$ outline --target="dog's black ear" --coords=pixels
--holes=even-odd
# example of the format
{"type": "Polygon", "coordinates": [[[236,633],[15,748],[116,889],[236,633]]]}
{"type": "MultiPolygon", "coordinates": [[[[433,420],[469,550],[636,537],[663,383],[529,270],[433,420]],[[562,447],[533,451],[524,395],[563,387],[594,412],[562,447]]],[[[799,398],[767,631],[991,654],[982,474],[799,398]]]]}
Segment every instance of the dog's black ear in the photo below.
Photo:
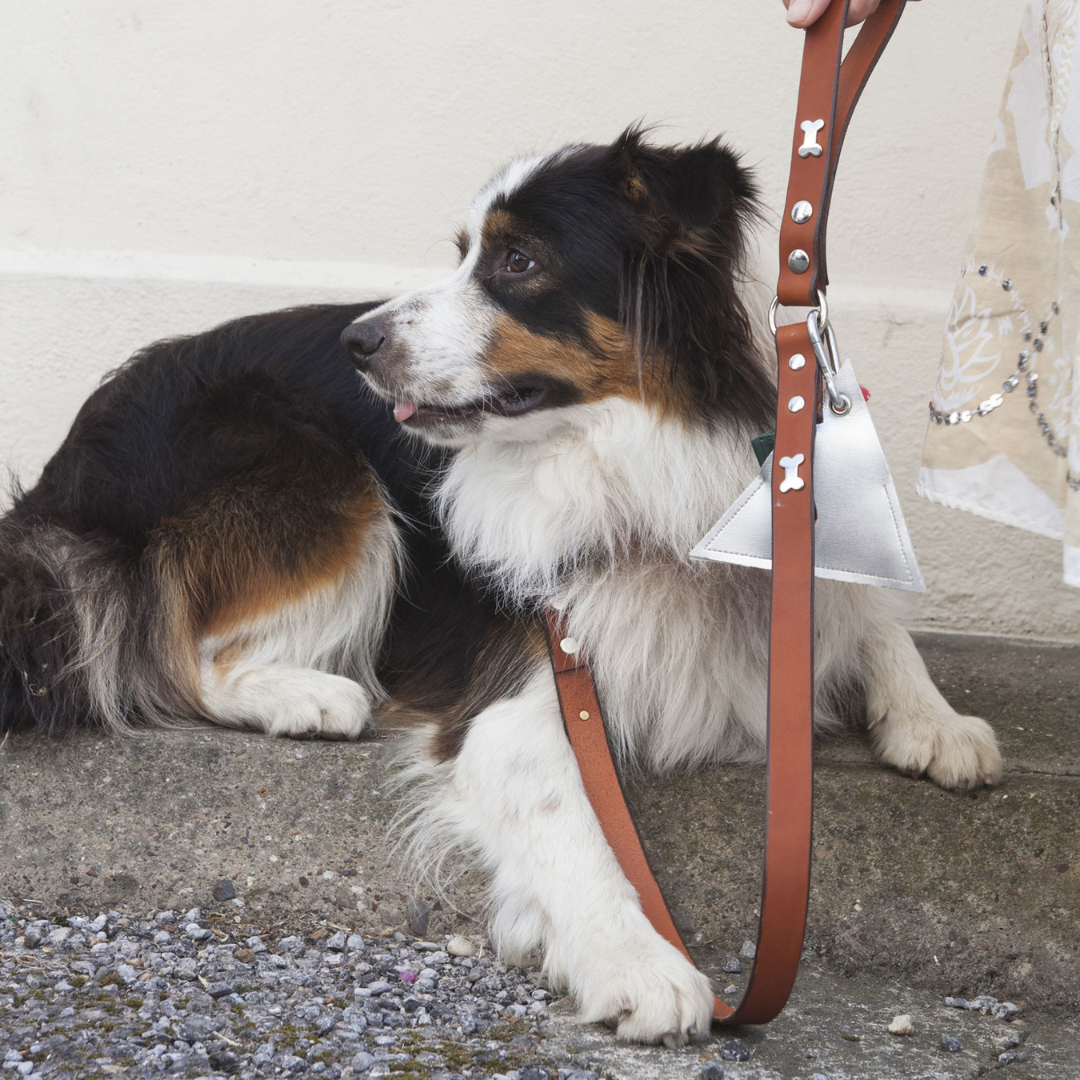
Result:
{"type": "Polygon", "coordinates": [[[621,319],[634,340],[640,363],[661,367],[683,383],[708,415],[723,413],[753,426],[769,416],[772,397],[742,298],[743,264],[750,228],[759,216],[756,185],[736,154],[715,139],[686,147],[663,147],[647,144],[644,131],[638,126],[628,129],[609,147],[620,196],[630,219],[632,241],[625,253],[620,293],[621,319]]]}
{"type": "Polygon", "coordinates": [[[647,144],[645,130],[636,125],[623,132],[611,147],[618,163],[621,192],[639,223],[648,244],[661,254],[671,254],[699,243],[709,249],[726,240],[728,258],[741,259],[746,225],[757,216],[757,189],[748,171],[740,164],[738,156],[717,139],[682,147],[660,147],[647,144]]]}

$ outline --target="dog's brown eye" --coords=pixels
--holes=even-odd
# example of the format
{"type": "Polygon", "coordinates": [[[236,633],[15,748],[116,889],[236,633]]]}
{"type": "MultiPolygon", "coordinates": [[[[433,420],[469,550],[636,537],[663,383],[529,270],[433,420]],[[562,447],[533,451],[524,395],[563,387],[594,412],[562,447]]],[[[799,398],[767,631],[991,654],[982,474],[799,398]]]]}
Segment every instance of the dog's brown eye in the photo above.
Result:
{"type": "Polygon", "coordinates": [[[506,268],[510,273],[522,273],[529,269],[535,265],[534,261],[520,251],[512,250],[508,254],[506,268]]]}

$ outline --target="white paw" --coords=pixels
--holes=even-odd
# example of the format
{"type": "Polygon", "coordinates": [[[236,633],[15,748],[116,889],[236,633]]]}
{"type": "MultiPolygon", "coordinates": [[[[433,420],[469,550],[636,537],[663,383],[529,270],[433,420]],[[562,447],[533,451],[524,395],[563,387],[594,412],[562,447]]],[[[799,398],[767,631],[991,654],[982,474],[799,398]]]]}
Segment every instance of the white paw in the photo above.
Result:
{"type": "Polygon", "coordinates": [[[661,1043],[673,1048],[695,1039],[704,1039],[709,1035],[713,1006],[713,995],[707,978],[678,951],[653,931],[651,937],[635,937],[609,942],[600,950],[590,951],[587,959],[576,970],[573,988],[580,1007],[580,1019],[585,1022],[603,1021],[615,1027],[619,1037],[628,1041],[644,1043],[661,1043]]]}
{"type": "Polygon", "coordinates": [[[924,716],[912,721],[901,722],[891,715],[874,731],[875,746],[883,761],[908,775],[927,775],[942,788],[963,790],[996,783],[1002,776],[1002,762],[995,734],[987,722],[977,717],[963,716],[950,711],[936,716],[924,716]]]}
{"type": "Polygon", "coordinates": [[[266,733],[276,736],[295,738],[321,737],[331,739],[352,739],[358,737],[369,723],[372,712],[371,699],[363,687],[348,678],[314,671],[288,672],[277,681],[269,680],[265,690],[265,706],[259,718],[266,733]]]}

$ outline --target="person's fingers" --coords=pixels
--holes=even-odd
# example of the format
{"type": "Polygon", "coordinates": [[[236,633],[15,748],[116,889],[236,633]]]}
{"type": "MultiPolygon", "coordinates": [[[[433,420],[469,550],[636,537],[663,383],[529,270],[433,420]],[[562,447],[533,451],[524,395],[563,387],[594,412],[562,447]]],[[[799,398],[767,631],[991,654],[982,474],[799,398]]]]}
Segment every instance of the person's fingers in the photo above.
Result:
{"type": "Polygon", "coordinates": [[[800,28],[805,28],[813,24],[827,8],[830,0],[784,0],[787,11],[787,21],[793,26],[800,28]]]}
{"type": "MultiPolygon", "coordinates": [[[[813,24],[824,12],[832,0],[783,0],[787,9],[787,22],[796,27],[805,28],[813,24]]],[[[851,0],[846,25],[850,26],[860,23],[877,10],[881,0],[851,0]]]]}
{"type": "Polygon", "coordinates": [[[851,0],[848,12],[847,23],[848,26],[862,22],[878,8],[880,0],[851,0]]]}

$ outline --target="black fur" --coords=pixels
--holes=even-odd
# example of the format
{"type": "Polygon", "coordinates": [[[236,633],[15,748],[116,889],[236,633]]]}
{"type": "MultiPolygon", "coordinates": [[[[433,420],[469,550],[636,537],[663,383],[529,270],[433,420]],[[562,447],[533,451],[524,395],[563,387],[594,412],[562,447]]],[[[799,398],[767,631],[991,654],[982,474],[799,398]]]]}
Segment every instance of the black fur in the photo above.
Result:
{"type": "MultiPolygon", "coordinates": [[[[407,523],[408,567],[378,669],[389,691],[439,708],[463,697],[492,621],[501,621],[493,604],[456,571],[422,494],[439,464],[438,454],[401,435],[387,405],[365,390],[338,339],[344,326],[373,305],[307,307],[240,319],[196,336],[157,343],[136,356],[106,380],[82,407],[67,438],[31,491],[17,494],[14,507],[0,520],[0,726],[32,726],[54,735],[102,718],[95,716],[84,680],[71,664],[78,651],[70,576],[103,581],[137,624],[160,599],[151,594],[146,552],[168,524],[215,490],[254,491],[263,502],[291,500],[292,512],[276,514],[260,539],[280,551],[282,560],[301,558],[331,506],[332,473],[371,466],[389,500],[407,523]]],[[[127,643],[163,649],[148,622],[127,643]]],[[[139,722],[136,709],[126,719],[139,722]]]]}
{"type": "Polygon", "coordinates": [[[746,234],[759,215],[756,186],[736,154],[716,139],[686,147],[658,147],[647,144],[645,131],[635,125],[608,146],[582,146],[549,160],[521,185],[495,202],[521,229],[523,242],[540,252],[555,287],[521,287],[510,277],[488,274],[484,261],[478,271],[502,307],[535,333],[587,344],[584,312],[591,311],[621,323],[635,342],[640,363],[658,365],[684,386],[697,414],[706,420],[733,423],[757,433],[770,424],[776,398],[768,370],[758,357],[753,332],[739,291],[745,271],[746,234]]]}
{"type": "MultiPolygon", "coordinates": [[[[468,719],[520,678],[537,638],[528,617],[505,613],[455,566],[425,496],[442,453],[402,434],[387,404],[365,389],[338,340],[347,324],[375,305],[313,306],[240,319],[199,335],[152,344],[117,371],[89,398],[37,484],[0,520],[0,727],[31,725],[51,733],[105,720],[94,712],[88,657],[96,649],[120,649],[123,669],[139,673],[124,690],[124,722],[138,722],[143,706],[171,698],[162,673],[170,644],[152,614],[162,605],[149,564],[171,524],[211,505],[254,505],[246,533],[222,527],[218,545],[245,543],[272,550],[285,573],[305,560],[353,474],[370,469],[404,525],[408,562],[378,666],[378,677],[398,703],[443,713],[441,754],[452,754],[468,719]],[[123,616],[124,633],[87,645],[75,604],[123,616]]],[[[649,146],[640,128],[630,128],[611,145],[575,147],[551,159],[497,203],[544,256],[550,273],[539,287],[485,273],[485,285],[508,313],[535,333],[589,347],[589,313],[620,323],[636,345],[639,364],[662,364],[697,418],[761,431],[771,416],[772,390],[765,367],[756,359],[750,326],[739,293],[746,223],[755,215],[756,190],[734,154],[715,141],[678,149],[649,146]]],[[[576,390],[548,374],[546,407],[572,403],[576,390]]]]}

